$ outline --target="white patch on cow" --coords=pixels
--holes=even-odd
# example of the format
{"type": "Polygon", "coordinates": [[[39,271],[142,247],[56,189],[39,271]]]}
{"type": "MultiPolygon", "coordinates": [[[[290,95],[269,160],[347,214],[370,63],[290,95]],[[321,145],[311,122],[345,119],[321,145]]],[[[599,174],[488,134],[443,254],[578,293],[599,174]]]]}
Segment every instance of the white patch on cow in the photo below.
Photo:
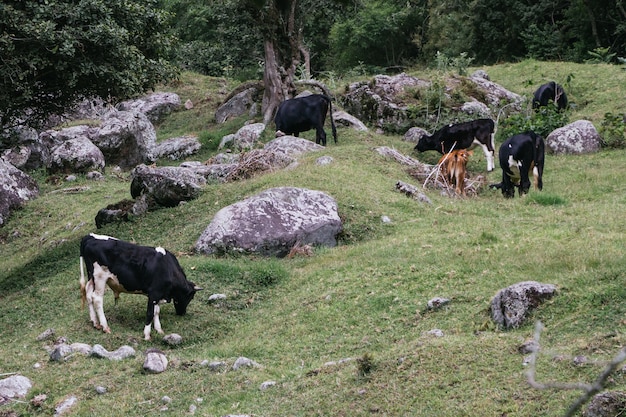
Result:
{"type": "Polygon", "coordinates": [[[508,164],[509,168],[511,172],[509,175],[513,183],[519,183],[521,178],[520,172],[520,168],[522,164],[521,162],[514,159],[512,155],[509,155],[508,164]]]}
{"type": "MultiPolygon", "coordinates": [[[[482,144],[480,141],[475,138],[472,143],[472,147],[476,146],[480,146],[482,149],[486,157],[487,161],[487,170],[490,171],[494,170],[495,166],[494,156],[494,152],[490,151],[488,146],[486,144],[482,144]]],[[[491,137],[492,145],[492,149],[493,147],[493,134],[491,137]]]]}
{"type": "Polygon", "coordinates": [[[110,333],[110,329],[107,322],[103,309],[103,302],[107,281],[112,280],[117,281],[117,277],[106,268],[108,267],[99,265],[98,262],[94,262],[93,281],[89,281],[86,286],[86,292],[89,309],[90,318],[95,327],[102,330],[107,333],[110,333]]]}
{"type": "Polygon", "coordinates": [[[539,171],[537,167],[535,166],[534,165],[532,169],[533,175],[533,184],[535,189],[538,189],[539,181],[539,171]]]}
{"type": "Polygon", "coordinates": [[[153,323],[154,325],[154,329],[160,334],[164,334],[164,331],[162,329],[159,317],[160,317],[160,304],[166,303],[166,300],[160,300],[159,302],[154,304],[154,310],[153,319],[151,323],[147,324],[144,328],[144,340],[151,340],[151,329],[153,323]]]}
{"type": "Polygon", "coordinates": [[[157,252],[163,255],[167,254],[166,253],[165,249],[162,247],[157,247],[155,248],[156,252],[157,252]]]}
{"type": "Polygon", "coordinates": [[[101,235],[93,233],[90,233],[90,237],[91,236],[96,239],[101,240],[119,240],[115,238],[110,236],[105,235],[101,235]]]}

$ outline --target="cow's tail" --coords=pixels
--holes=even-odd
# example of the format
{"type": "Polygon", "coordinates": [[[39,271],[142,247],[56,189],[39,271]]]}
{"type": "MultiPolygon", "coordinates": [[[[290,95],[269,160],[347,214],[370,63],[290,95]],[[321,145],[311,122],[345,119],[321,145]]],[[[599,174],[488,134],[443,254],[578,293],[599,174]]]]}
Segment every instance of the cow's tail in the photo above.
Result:
{"type": "Polygon", "coordinates": [[[80,277],[79,284],[80,282],[81,302],[81,307],[83,310],[85,305],[86,299],[86,282],[84,272],[84,260],[82,256],[80,256],[80,277]]]}
{"type": "Polygon", "coordinates": [[[333,117],[332,102],[332,100],[329,96],[328,98],[330,115],[330,118],[332,133],[334,140],[335,143],[337,143],[337,133],[336,128],[333,117]]]}

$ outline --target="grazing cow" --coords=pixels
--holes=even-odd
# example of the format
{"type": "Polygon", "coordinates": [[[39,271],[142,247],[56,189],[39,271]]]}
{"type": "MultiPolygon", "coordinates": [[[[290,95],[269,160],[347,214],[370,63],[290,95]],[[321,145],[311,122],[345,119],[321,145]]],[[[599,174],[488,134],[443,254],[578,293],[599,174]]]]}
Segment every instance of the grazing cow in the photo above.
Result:
{"type": "Polygon", "coordinates": [[[540,190],[543,188],[542,177],[544,165],[545,151],[545,146],[543,138],[531,131],[509,137],[501,146],[499,150],[499,159],[503,174],[501,183],[491,185],[490,187],[501,189],[505,198],[512,198],[515,194],[515,187],[518,187],[520,197],[529,191],[530,185],[530,176],[532,171],[534,188],[540,190]]]}
{"type": "Polygon", "coordinates": [[[566,109],[568,104],[567,96],[561,85],[560,85],[552,81],[542,85],[535,91],[533,99],[532,107],[536,109],[543,106],[547,106],[551,101],[556,106],[558,110],[566,109]]]}
{"type": "Polygon", "coordinates": [[[161,247],[156,248],[137,245],[106,236],[91,233],[82,239],[80,249],[80,285],[83,304],[87,300],[90,318],[95,328],[111,333],[103,309],[103,296],[107,285],[113,290],[116,303],[121,293],[143,294],[148,296],[148,302],[144,333],[145,339],[150,340],[152,322],[157,333],[163,333],[159,319],[160,303],[173,301],[177,315],[184,315],[189,303],[200,288],[187,279],[175,256],[161,247]],[[84,266],[87,270],[87,282],[85,281],[84,266]]]}
{"type": "Polygon", "coordinates": [[[455,186],[455,191],[457,195],[466,195],[464,184],[466,172],[466,167],[469,157],[473,152],[465,149],[460,149],[458,150],[453,150],[450,152],[443,155],[437,164],[439,165],[441,170],[441,174],[447,183],[455,186]]]}
{"type": "Polygon", "coordinates": [[[337,143],[337,136],[336,129],[332,115],[332,106],[331,99],[327,96],[320,94],[314,94],[295,98],[283,101],[279,106],[275,118],[277,137],[280,132],[298,137],[300,132],[307,131],[312,129],[316,129],[316,143],[326,146],[326,133],[323,127],[325,122],[326,114],[330,108],[330,118],[334,142],[337,143]]]}
{"type": "Polygon", "coordinates": [[[487,170],[491,171],[495,168],[494,157],[495,152],[494,139],[494,121],[490,119],[478,119],[472,121],[461,123],[447,125],[436,131],[433,135],[421,137],[414,149],[420,152],[431,150],[435,150],[443,154],[448,152],[453,149],[467,149],[479,145],[483,150],[487,159],[487,170]]]}

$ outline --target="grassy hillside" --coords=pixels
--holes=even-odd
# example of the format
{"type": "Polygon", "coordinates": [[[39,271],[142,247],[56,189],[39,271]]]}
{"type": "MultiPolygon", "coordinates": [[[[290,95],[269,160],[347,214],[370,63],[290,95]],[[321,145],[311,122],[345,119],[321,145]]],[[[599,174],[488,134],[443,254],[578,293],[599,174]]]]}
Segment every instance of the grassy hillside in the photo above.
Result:
{"type": "MultiPolygon", "coordinates": [[[[113,334],[105,335],[91,328],[86,310],[81,310],[78,288],[78,242],[82,236],[95,230],[94,215],[103,206],[130,197],[128,177],[107,171],[106,181],[47,185],[44,173],[37,173],[42,195],[15,214],[0,232],[0,375],[20,372],[35,383],[29,397],[45,393],[48,398],[41,409],[20,401],[0,406],[0,414],[10,410],[26,416],[53,415],[55,404],[73,394],[79,399],[69,415],[140,416],[160,412],[164,395],[172,399],[166,406],[173,415],[187,415],[190,405],[197,406],[196,415],[313,416],[561,416],[580,393],[554,390],[538,391],[528,386],[519,346],[532,336],[535,319],[545,323],[537,374],[541,381],[592,382],[603,366],[626,342],[626,260],[623,253],[626,246],[626,155],[620,150],[581,156],[546,156],[544,191],[507,201],[496,191],[485,190],[476,198],[452,199],[426,189],[432,205],[416,202],[393,190],[397,180],[417,184],[404,167],[375,153],[371,148],[385,144],[409,155],[413,148],[401,138],[339,129],[339,145],[330,144],[322,153],[304,157],[295,170],[269,174],[237,183],[207,186],[199,199],[172,209],[162,209],[122,225],[110,225],[97,232],[148,245],[161,245],[176,253],[189,278],[205,288],[190,305],[186,317],[175,316],[173,306],[163,306],[161,320],[164,330],[181,334],[185,342],[176,349],[142,339],[146,298],[124,294],[116,307],[109,291],[104,304],[113,334]],[[251,257],[215,258],[195,255],[190,248],[219,208],[273,186],[298,186],[324,191],[336,198],[345,228],[338,248],[316,250],[314,256],[280,260],[251,257]],[[503,332],[492,325],[487,308],[498,289],[527,279],[558,285],[558,295],[535,311],[526,326],[503,332]],[[35,338],[49,327],[71,341],[102,345],[110,351],[128,343],[138,351],[138,357],[116,363],[77,355],[64,364],[49,362],[45,344],[35,338]],[[158,375],[142,374],[143,352],[152,346],[163,349],[170,360],[168,371],[158,375]],[[258,369],[210,371],[201,361],[223,361],[231,365],[242,355],[263,365],[258,369]],[[437,295],[453,301],[440,311],[427,311],[426,302],[437,295]],[[333,156],[334,163],[326,167],[313,163],[322,154],[333,156]],[[207,299],[214,293],[226,293],[228,300],[214,304],[207,299]],[[62,191],[69,186],[88,186],[89,190],[75,194],[62,191]],[[575,366],[572,357],[584,355],[590,362],[575,366]],[[94,386],[105,386],[108,393],[97,395],[94,386]],[[433,328],[443,331],[443,338],[428,334],[433,328]],[[276,385],[261,391],[264,381],[276,381],[276,385]],[[393,221],[382,223],[383,214],[393,221]]],[[[625,72],[618,67],[528,61],[486,68],[493,80],[520,94],[531,94],[537,84],[552,79],[563,82],[571,74],[570,100],[579,104],[572,117],[588,117],[599,127],[604,112],[624,112],[625,72]]],[[[215,107],[230,89],[229,81],[187,75],[173,90],[194,102],[194,110],[177,112],[158,128],[160,138],[195,132],[207,145],[240,127],[242,120],[218,127],[211,122],[215,107]]],[[[621,372],[610,380],[610,389],[626,390],[626,379],[621,372]]],[[[485,170],[480,151],[469,167],[474,173],[485,170]]],[[[205,160],[212,154],[206,147],[196,159],[205,160]]],[[[500,181],[498,172],[486,174],[490,182],[500,181]]]]}

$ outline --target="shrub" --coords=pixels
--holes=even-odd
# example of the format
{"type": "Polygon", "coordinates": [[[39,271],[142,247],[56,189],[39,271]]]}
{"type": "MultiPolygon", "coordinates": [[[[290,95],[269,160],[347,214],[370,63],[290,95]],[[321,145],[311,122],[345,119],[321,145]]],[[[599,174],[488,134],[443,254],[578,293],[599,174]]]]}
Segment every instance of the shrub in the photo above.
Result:
{"type": "Polygon", "coordinates": [[[502,138],[507,138],[516,134],[531,130],[545,138],[548,135],[555,129],[562,127],[568,123],[568,117],[567,112],[560,111],[552,102],[547,106],[531,111],[530,115],[522,113],[515,114],[502,121],[498,129],[498,135],[502,138]]]}
{"type": "Polygon", "coordinates": [[[602,144],[603,147],[612,148],[622,148],[626,147],[626,115],[622,113],[615,115],[609,112],[604,114],[605,115],[600,128],[600,133],[603,139],[602,144]]]}

